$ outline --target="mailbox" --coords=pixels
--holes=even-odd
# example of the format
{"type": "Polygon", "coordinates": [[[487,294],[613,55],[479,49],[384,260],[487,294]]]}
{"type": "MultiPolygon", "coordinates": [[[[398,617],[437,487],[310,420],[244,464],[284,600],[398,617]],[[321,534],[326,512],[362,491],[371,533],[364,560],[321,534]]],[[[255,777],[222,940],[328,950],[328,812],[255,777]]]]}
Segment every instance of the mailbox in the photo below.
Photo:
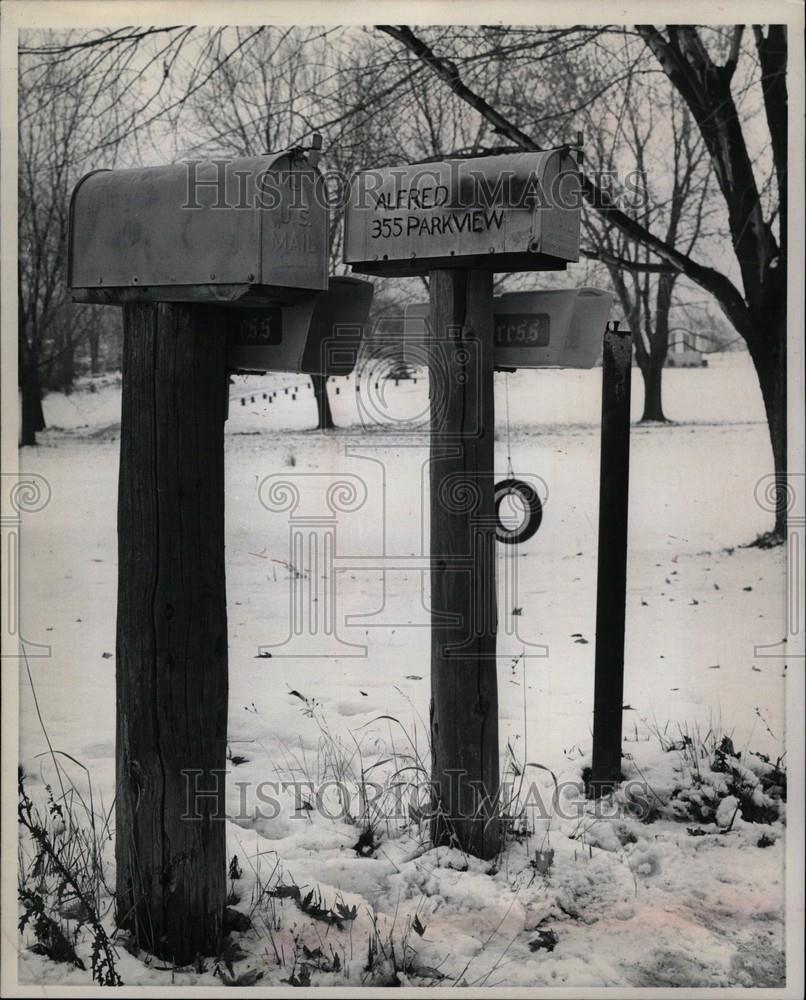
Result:
{"type": "Polygon", "coordinates": [[[398,276],[420,275],[434,268],[470,267],[495,271],[563,270],[568,262],[578,260],[580,219],[580,189],[577,163],[568,148],[451,160],[361,171],[352,177],[345,223],[345,260],[358,273],[398,276]]]}
{"type": "Polygon", "coordinates": [[[290,303],[328,288],[328,222],[323,179],[299,150],[228,160],[192,161],[166,166],[91,172],[78,182],[71,197],[68,254],[68,282],[74,301],[117,304],[138,301],[161,301],[246,306],[290,303]]]}
{"type": "Polygon", "coordinates": [[[501,368],[592,368],[600,357],[603,337],[613,301],[611,293],[594,288],[506,293],[494,300],[495,342],[495,366],[501,368]]]}
{"type": "MultiPolygon", "coordinates": [[[[505,293],[494,299],[494,362],[497,369],[512,370],[520,368],[592,368],[597,362],[601,353],[602,340],[613,301],[609,292],[593,288],[570,289],[505,293]]],[[[406,306],[404,313],[404,358],[411,365],[422,365],[428,356],[429,306],[426,302],[406,306]]]]}
{"type": "Polygon", "coordinates": [[[352,277],[330,277],[328,290],[294,305],[230,310],[225,317],[227,336],[227,361],[229,370],[244,373],[283,371],[307,374],[342,375],[350,374],[355,367],[373,296],[372,282],[352,277]]]}

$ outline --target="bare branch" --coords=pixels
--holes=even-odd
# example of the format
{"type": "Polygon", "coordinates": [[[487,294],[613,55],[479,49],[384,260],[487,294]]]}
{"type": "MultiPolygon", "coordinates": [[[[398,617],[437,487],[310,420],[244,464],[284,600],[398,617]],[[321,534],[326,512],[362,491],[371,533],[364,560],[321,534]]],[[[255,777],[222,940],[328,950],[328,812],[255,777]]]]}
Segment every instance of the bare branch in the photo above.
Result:
{"type": "MultiPolygon", "coordinates": [[[[588,176],[581,174],[580,183],[585,199],[612,224],[619,228],[625,235],[647,247],[651,252],[715,296],[725,312],[742,335],[753,337],[754,330],[746,304],[741,293],[726,276],[712,268],[703,265],[677,250],[620,210],[610,197],[588,176]]],[[[380,30],[394,37],[414,53],[463,100],[490,121],[495,131],[510,138],[521,149],[539,151],[540,147],[533,139],[488,104],[486,100],[470,88],[462,81],[457,68],[451,61],[438,56],[406,26],[378,26],[380,30]]]]}
{"type": "Polygon", "coordinates": [[[439,77],[447,84],[454,93],[485,117],[493,126],[494,131],[506,136],[522,148],[536,150],[540,149],[536,142],[497,111],[483,98],[463,83],[456,65],[450,60],[437,56],[427,44],[419,38],[405,25],[399,26],[379,25],[378,29],[399,41],[417,56],[439,77]]]}
{"type": "Polygon", "coordinates": [[[597,260],[612,266],[633,272],[648,274],[680,274],[679,270],[669,264],[634,261],[630,259],[613,255],[603,251],[581,248],[579,255],[587,259],[597,260]]]}
{"type": "Polygon", "coordinates": [[[744,25],[739,24],[734,26],[729,55],[723,68],[723,72],[728,81],[732,78],[735,72],[738,62],[744,30],[744,25]]]}

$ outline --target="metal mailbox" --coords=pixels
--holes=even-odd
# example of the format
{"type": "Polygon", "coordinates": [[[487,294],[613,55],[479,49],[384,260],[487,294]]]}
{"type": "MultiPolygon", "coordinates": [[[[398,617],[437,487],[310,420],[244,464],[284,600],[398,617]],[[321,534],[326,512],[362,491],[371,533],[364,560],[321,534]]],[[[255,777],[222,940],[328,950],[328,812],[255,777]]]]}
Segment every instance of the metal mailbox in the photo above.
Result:
{"type": "Polygon", "coordinates": [[[115,304],[137,301],[189,302],[245,306],[292,302],[328,288],[328,222],[323,179],[300,151],[294,150],[256,157],[180,163],[166,166],[92,172],[79,181],[72,194],[68,251],[68,281],[74,301],[115,304]]]}
{"type": "Polygon", "coordinates": [[[609,292],[593,288],[505,293],[494,300],[495,342],[495,365],[500,368],[593,368],[601,354],[603,337],[613,301],[609,292]]]}
{"type": "Polygon", "coordinates": [[[578,260],[580,219],[580,189],[577,163],[567,147],[552,150],[450,160],[361,171],[352,178],[345,222],[345,260],[359,273],[399,276],[420,275],[433,268],[468,267],[497,271],[563,270],[568,262],[578,260]]]}
{"type": "MultiPolygon", "coordinates": [[[[494,362],[497,369],[540,368],[592,368],[601,356],[602,339],[614,298],[609,292],[591,288],[505,293],[494,299],[494,362]]],[[[405,361],[413,365],[422,365],[428,354],[429,322],[429,303],[418,303],[405,307],[403,349],[405,361]]]]}
{"type": "Polygon", "coordinates": [[[373,289],[371,282],[352,277],[330,277],[328,290],[293,305],[232,310],[227,313],[227,362],[229,370],[244,373],[283,371],[307,374],[334,375],[349,375],[355,367],[372,301],[373,289]]]}

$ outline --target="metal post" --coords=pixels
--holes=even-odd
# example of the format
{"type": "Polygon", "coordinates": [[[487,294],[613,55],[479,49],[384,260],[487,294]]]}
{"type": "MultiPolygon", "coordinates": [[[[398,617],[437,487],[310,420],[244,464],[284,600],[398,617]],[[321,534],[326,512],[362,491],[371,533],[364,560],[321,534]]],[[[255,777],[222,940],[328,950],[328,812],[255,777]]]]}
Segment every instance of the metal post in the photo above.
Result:
{"type": "Polygon", "coordinates": [[[605,332],[603,348],[599,526],[592,773],[590,787],[593,797],[605,794],[621,781],[621,757],[628,521],[632,339],[630,331],[618,331],[618,322],[605,332]]]}

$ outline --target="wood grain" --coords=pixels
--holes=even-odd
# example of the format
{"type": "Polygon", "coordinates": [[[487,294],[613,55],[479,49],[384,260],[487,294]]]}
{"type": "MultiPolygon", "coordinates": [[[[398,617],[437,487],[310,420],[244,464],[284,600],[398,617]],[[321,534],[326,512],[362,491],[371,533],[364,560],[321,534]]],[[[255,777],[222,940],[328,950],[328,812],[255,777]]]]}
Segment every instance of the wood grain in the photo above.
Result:
{"type": "Polygon", "coordinates": [[[118,520],[119,558],[117,639],[117,787],[116,816],[117,910],[119,923],[134,932],[140,946],[178,965],[219,950],[226,889],[224,801],[228,680],[224,542],[224,497],[225,343],[216,308],[180,305],[131,304],[124,306],[124,349],[118,520]],[[195,782],[199,790],[219,789],[215,796],[188,799],[195,782]]]}
{"type": "Polygon", "coordinates": [[[431,477],[430,502],[432,642],[431,655],[431,711],[432,773],[437,811],[432,826],[432,838],[436,844],[454,843],[476,857],[491,858],[499,851],[499,828],[496,798],[499,788],[498,706],[495,652],[497,624],[495,565],[493,346],[492,273],[473,270],[437,270],[430,273],[432,355],[430,367],[431,401],[431,477]]]}

